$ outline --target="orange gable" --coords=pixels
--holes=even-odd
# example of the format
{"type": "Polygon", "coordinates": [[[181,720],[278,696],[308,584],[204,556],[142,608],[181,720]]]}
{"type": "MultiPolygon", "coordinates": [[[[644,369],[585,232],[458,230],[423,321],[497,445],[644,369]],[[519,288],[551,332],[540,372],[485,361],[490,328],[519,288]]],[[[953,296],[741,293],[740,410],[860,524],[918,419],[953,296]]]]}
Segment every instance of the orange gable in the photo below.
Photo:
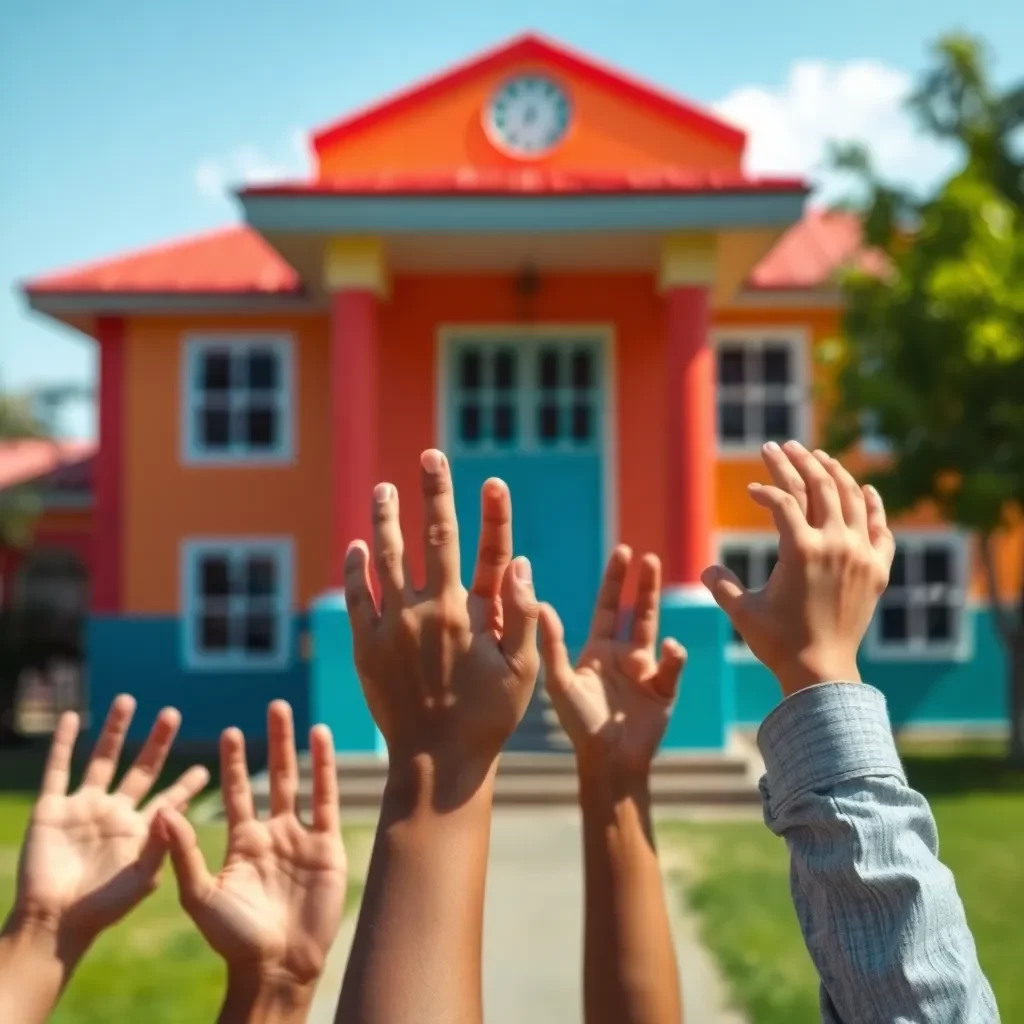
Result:
{"type": "Polygon", "coordinates": [[[314,136],[319,180],[324,183],[359,175],[401,172],[442,172],[468,168],[542,167],[559,170],[614,172],[644,172],[667,168],[739,172],[745,140],[743,133],[681,100],[534,35],[526,35],[326,128],[314,136]],[[542,74],[562,88],[569,101],[569,127],[560,142],[538,159],[511,155],[491,140],[484,124],[494,94],[515,75],[542,74]]]}

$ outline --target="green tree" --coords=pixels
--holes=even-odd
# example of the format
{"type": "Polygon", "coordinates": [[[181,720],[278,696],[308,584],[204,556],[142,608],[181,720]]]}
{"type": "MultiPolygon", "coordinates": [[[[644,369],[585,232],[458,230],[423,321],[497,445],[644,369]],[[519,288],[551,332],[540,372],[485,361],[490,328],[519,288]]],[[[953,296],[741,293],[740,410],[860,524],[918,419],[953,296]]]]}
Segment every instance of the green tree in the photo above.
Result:
{"type": "Polygon", "coordinates": [[[957,170],[931,195],[921,198],[879,179],[864,148],[847,146],[836,153],[836,163],[859,181],[860,211],[867,250],[877,254],[844,274],[845,311],[841,338],[832,353],[838,364],[837,402],[831,422],[831,443],[840,450],[857,442],[866,412],[892,447],[892,459],[873,478],[891,509],[907,509],[925,500],[934,503],[947,518],[977,534],[993,608],[1007,653],[1012,760],[1024,764],[1024,592],[1006,604],[998,595],[995,534],[1019,521],[1024,507],[1024,167],[1019,138],[1024,122],[1024,81],[1000,91],[993,85],[979,41],[963,35],[942,39],[910,105],[924,130],[954,146],[961,157],[957,170]]]}
{"type": "MultiPolygon", "coordinates": [[[[20,548],[29,540],[32,523],[38,511],[38,498],[30,487],[14,486],[0,491],[0,558],[4,548],[20,548]]],[[[33,411],[31,400],[26,397],[0,393],[0,442],[43,437],[46,431],[33,411]]]]}

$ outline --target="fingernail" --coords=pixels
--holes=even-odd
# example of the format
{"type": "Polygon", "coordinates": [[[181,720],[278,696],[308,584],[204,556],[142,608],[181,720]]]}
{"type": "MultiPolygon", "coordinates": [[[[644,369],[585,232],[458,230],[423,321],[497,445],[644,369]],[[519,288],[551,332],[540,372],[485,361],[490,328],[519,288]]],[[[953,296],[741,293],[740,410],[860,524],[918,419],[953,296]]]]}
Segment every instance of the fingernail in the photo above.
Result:
{"type": "Polygon", "coordinates": [[[383,503],[387,501],[391,498],[393,489],[389,483],[379,483],[374,489],[374,499],[379,503],[383,503]]]}
{"type": "Polygon", "coordinates": [[[791,439],[784,444],[784,448],[791,451],[805,451],[804,447],[797,441],[791,439]]]}
{"type": "Polygon", "coordinates": [[[526,583],[532,583],[532,567],[529,560],[524,556],[520,556],[515,559],[514,568],[516,578],[519,582],[526,583]]]}
{"type": "Polygon", "coordinates": [[[777,442],[773,441],[769,441],[763,445],[763,449],[765,452],[776,453],[780,451],[780,447],[777,442]]]}
{"type": "Polygon", "coordinates": [[[442,453],[434,449],[430,449],[423,452],[421,459],[421,464],[424,470],[430,473],[435,473],[440,472],[444,464],[444,457],[442,453]]]}
{"type": "Polygon", "coordinates": [[[747,486],[748,490],[757,490],[761,489],[762,485],[758,482],[750,482],[747,486]]]}
{"type": "Polygon", "coordinates": [[[827,452],[821,449],[815,449],[813,453],[815,457],[819,459],[819,461],[826,462],[830,461],[830,457],[827,452]]]}
{"type": "Polygon", "coordinates": [[[705,586],[709,587],[717,581],[720,575],[717,567],[712,566],[707,568],[702,572],[700,577],[701,581],[705,586]]]}
{"type": "Polygon", "coordinates": [[[880,495],[877,489],[871,484],[867,484],[865,487],[866,492],[873,498],[880,501],[881,500],[880,495]]]}

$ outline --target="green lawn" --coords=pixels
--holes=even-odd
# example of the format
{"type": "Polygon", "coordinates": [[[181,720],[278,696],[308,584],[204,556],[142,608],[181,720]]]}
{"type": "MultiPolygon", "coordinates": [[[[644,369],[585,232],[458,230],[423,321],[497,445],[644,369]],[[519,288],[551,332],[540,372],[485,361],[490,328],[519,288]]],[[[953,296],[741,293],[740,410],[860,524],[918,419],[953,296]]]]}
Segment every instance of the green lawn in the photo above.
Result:
{"type": "MultiPolygon", "coordinates": [[[[77,970],[51,1020],[63,1024],[107,1024],[112,1021],[146,1020],[147,1024],[214,1020],[224,988],[223,968],[178,906],[173,878],[168,867],[161,888],[119,925],[101,937],[77,970]]],[[[17,791],[0,793],[0,921],[5,917],[13,899],[18,852],[35,794],[17,791]]],[[[0,779],[5,788],[38,785],[38,753],[19,751],[0,754],[0,779]]],[[[347,913],[353,912],[361,893],[369,836],[365,828],[344,829],[352,867],[347,913]]],[[[221,861],[225,840],[225,827],[221,823],[198,826],[197,834],[212,870],[221,861]]],[[[176,764],[164,774],[169,775],[181,769],[176,764]]]]}
{"type": "MultiPolygon", "coordinates": [[[[737,1002],[757,1024],[818,1024],[817,981],[799,932],[789,894],[785,845],[757,821],[728,823],[665,823],[660,830],[663,854],[679,866],[680,898],[687,899],[700,918],[703,937],[720,962],[737,1002]]],[[[929,797],[939,828],[941,858],[954,872],[985,971],[995,990],[1004,1021],[1024,1020],[1024,988],[1019,981],[1024,959],[1024,773],[1009,771],[994,748],[976,745],[951,749],[904,747],[904,760],[912,783],[929,797]]]]}

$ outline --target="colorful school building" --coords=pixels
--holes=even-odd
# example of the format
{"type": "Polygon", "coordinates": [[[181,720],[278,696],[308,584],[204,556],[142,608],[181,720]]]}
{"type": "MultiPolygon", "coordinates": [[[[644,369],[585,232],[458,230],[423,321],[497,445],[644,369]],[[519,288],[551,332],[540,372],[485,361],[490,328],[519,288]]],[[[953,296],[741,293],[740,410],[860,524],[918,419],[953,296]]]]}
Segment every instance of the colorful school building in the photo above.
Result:
{"type": "MultiPolygon", "coordinates": [[[[528,34],[329,125],[311,136],[315,165],[310,179],[244,187],[237,193],[243,224],[31,280],[24,291],[34,311],[80,330],[99,352],[99,447],[78,465],[79,502],[53,502],[40,520],[37,547],[75,535],[89,578],[88,670],[93,708],[125,689],[140,699],[139,731],[166,702],[183,710],[183,736],[210,742],[230,723],[259,736],[269,698],[290,699],[300,723],[327,721],[343,751],[373,751],[379,743],[354,674],[340,581],[343,553],[351,539],[368,536],[371,489],[382,478],[399,486],[407,536],[419,536],[418,459],[428,445],[445,449],[453,467],[466,573],[475,549],[480,483],[497,474],[512,488],[516,550],[532,558],[538,593],[559,607],[573,645],[583,640],[603,562],[617,541],[661,554],[666,575],[662,627],[686,643],[691,656],[666,747],[719,749],[735,727],[754,727],[779,699],[776,684],[735,638],[697,580],[705,565],[722,558],[753,586],[763,584],[775,557],[771,523],[746,495],[747,481],[766,479],[757,453],[764,440],[796,437],[811,445],[821,436],[828,380],[816,353],[839,329],[838,270],[859,255],[857,226],[850,218],[809,208],[803,180],[753,177],[743,169],[745,134],[684,100],[540,37],[528,34]]],[[[886,692],[898,725],[942,729],[1002,729],[1006,724],[1004,661],[971,542],[925,509],[896,524],[899,548],[891,583],[863,648],[863,673],[886,692]]],[[[884,455],[869,437],[850,461],[855,470],[884,455]]],[[[422,569],[418,542],[408,547],[414,573],[422,569]]]]}

